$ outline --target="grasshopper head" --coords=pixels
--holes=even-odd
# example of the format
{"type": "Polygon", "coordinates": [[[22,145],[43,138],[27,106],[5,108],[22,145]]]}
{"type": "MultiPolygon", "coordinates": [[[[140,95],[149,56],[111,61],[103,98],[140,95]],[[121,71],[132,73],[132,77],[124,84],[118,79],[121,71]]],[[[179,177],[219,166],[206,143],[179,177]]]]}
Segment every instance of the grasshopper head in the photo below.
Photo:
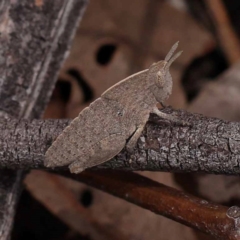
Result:
{"type": "Polygon", "coordinates": [[[171,49],[165,58],[164,61],[160,61],[151,65],[149,69],[148,76],[148,81],[152,84],[153,84],[158,88],[154,90],[155,99],[156,97],[157,101],[162,102],[166,99],[168,98],[172,91],[172,78],[169,69],[172,63],[181,55],[182,51],[179,52],[174,55],[173,55],[178,45],[178,42],[173,45],[171,49]]]}

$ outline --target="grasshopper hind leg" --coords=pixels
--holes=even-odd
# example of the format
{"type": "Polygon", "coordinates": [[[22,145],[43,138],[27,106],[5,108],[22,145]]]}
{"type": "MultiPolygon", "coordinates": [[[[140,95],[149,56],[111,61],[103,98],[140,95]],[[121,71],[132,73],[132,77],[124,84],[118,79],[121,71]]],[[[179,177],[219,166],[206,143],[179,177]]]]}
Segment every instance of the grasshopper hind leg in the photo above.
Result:
{"type": "Polygon", "coordinates": [[[86,169],[100,164],[105,162],[109,160],[118,154],[124,147],[126,143],[126,139],[124,135],[118,134],[113,134],[103,139],[96,144],[92,147],[93,153],[91,156],[86,157],[82,156],[80,157],[69,165],[70,172],[73,173],[79,173],[86,169]]]}

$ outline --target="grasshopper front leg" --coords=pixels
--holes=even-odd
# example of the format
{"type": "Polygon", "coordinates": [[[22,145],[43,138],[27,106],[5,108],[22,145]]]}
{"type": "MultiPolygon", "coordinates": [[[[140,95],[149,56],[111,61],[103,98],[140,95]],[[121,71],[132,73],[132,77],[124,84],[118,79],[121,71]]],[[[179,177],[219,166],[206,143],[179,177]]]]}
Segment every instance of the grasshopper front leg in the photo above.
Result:
{"type": "Polygon", "coordinates": [[[154,113],[161,118],[165,119],[177,124],[177,125],[184,126],[189,126],[192,125],[187,122],[183,121],[172,115],[161,112],[157,107],[154,107],[152,113],[154,113]]]}

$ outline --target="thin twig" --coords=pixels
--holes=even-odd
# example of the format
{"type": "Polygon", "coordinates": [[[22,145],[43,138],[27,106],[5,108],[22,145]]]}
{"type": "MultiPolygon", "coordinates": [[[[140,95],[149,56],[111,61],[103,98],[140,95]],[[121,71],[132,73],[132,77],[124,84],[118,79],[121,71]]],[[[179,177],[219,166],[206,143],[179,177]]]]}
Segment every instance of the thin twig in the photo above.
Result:
{"type": "Polygon", "coordinates": [[[84,183],[109,193],[156,213],[164,216],[213,236],[219,239],[227,239],[231,240],[236,239],[240,239],[239,226],[238,222],[240,221],[240,208],[234,206],[234,207],[229,208],[211,203],[201,199],[197,198],[185,193],[163,185],[147,178],[139,175],[135,173],[127,172],[103,170],[93,171],[89,170],[77,175],[68,173],[69,172],[63,173],[64,176],[84,183]]]}
{"type": "Polygon", "coordinates": [[[233,64],[240,60],[240,44],[237,36],[232,26],[222,0],[205,0],[205,2],[209,8],[212,14],[218,36],[218,40],[219,40],[225,54],[230,64],[233,64]]]}
{"type": "MultiPolygon", "coordinates": [[[[133,171],[140,170],[178,172],[200,172],[238,175],[240,172],[239,164],[240,158],[240,123],[236,122],[227,122],[219,119],[204,117],[203,115],[193,114],[180,110],[176,111],[168,108],[164,111],[177,117],[181,121],[187,123],[182,125],[169,122],[160,118],[155,115],[151,115],[149,120],[142,135],[139,139],[137,145],[132,153],[127,152],[125,148],[113,159],[101,165],[96,168],[120,169],[133,171]]],[[[70,120],[35,120],[31,122],[24,120],[19,121],[15,120],[9,120],[0,119],[0,167],[16,169],[43,168],[44,154],[54,140],[70,122],[70,120]]]]}

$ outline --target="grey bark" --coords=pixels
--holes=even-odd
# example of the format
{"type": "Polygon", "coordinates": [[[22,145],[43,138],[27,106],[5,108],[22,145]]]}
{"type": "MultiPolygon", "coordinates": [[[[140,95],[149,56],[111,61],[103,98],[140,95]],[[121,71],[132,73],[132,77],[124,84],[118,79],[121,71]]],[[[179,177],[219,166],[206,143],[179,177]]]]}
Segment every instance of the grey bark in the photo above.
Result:
{"type": "MultiPolygon", "coordinates": [[[[190,105],[187,110],[191,112],[196,112],[204,115],[204,116],[220,118],[229,121],[240,121],[240,115],[239,107],[240,97],[240,62],[233,65],[222,74],[213,82],[207,83],[197,97],[190,105]]],[[[214,175],[210,174],[193,174],[175,174],[175,179],[184,189],[190,193],[212,201],[214,201],[226,205],[239,203],[240,198],[240,194],[239,190],[240,186],[239,176],[214,175]],[[195,186],[193,189],[193,181],[195,186]]]]}
{"type": "MultiPolygon", "coordinates": [[[[124,149],[113,159],[96,167],[102,169],[118,169],[135,171],[138,170],[180,172],[200,172],[237,175],[240,174],[240,169],[239,165],[240,159],[240,123],[236,122],[229,122],[215,118],[210,118],[197,114],[193,114],[180,110],[165,109],[165,112],[173,114],[183,121],[190,125],[178,125],[159,118],[152,114],[139,140],[134,152],[130,154],[124,149]]],[[[70,120],[35,120],[30,122],[26,120],[19,121],[15,120],[2,120],[0,123],[0,130],[1,134],[0,143],[0,155],[1,157],[0,166],[15,169],[44,168],[43,163],[45,152],[54,140],[70,122],[70,120]]]]}
{"type": "MultiPolygon", "coordinates": [[[[0,115],[3,119],[11,116],[25,118],[40,118],[52,92],[59,68],[67,54],[72,39],[79,21],[82,15],[86,5],[86,0],[61,0],[49,1],[19,0],[15,1],[3,0],[0,3],[0,69],[1,73],[0,82],[0,115]]],[[[0,239],[8,239],[10,236],[10,232],[14,216],[16,202],[20,191],[22,175],[21,171],[6,170],[2,169],[0,172],[0,191],[1,195],[0,202],[0,239]]]]}

